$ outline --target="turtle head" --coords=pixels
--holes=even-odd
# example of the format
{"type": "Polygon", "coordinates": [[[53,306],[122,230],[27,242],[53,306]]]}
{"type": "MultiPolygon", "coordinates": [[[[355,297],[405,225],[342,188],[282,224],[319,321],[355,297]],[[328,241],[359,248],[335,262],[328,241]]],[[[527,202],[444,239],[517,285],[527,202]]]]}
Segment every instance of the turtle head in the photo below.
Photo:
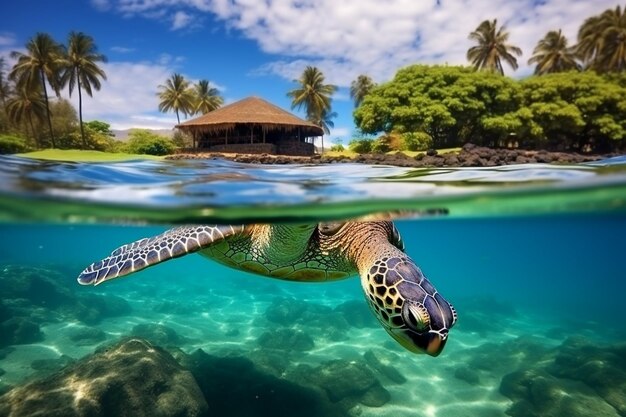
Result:
{"type": "Polygon", "coordinates": [[[362,283],[371,307],[380,322],[390,335],[403,346],[414,353],[424,353],[434,356],[439,355],[445,346],[449,330],[457,320],[457,315],[452,305],[441,296],[411,259],[404,254],[397,254],[393,256],[387,256],[377,259],[366,274],[362,274],[362,283]]]}
{"type": "Polygon", "coordinates": [[[322,249],[333,246],[328,241],[336,241],[356,267],[361,277],[361,283],[368,302],[376,317],[388,333],[405,348],[416,353],[424,353],[434,356],[439,355],[446,344],[448,332],[457,320],[457,315],[452,305],[441,296],[413,261],[404,252],[404,245],[399,233],[391,221],[370,221],[364,222],[330,223],[320,224],[321,243],[322,249]]]}

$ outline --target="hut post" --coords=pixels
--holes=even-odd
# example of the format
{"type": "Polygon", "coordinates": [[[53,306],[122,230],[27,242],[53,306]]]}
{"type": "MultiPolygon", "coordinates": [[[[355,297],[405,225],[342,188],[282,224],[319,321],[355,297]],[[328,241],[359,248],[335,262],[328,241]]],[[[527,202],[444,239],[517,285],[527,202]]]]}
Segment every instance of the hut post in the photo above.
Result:
{"type": "Polygon", "coordinates": [[[253,127],[255,126],[251,125],[250,136],[250,144],[253,144],[253,127]]]}
{"type": "Polygon", "coordinates": [[[228,129],[226,129],[225,138],[225,145],[228,145],[228,129]]]}
{"type": "Polygon", "coordinates": [[[265,138],[266,132],[265,128],[262,127],[263,139],[263,144],[267,143],[266,142],[266,136],[265,138]]]}

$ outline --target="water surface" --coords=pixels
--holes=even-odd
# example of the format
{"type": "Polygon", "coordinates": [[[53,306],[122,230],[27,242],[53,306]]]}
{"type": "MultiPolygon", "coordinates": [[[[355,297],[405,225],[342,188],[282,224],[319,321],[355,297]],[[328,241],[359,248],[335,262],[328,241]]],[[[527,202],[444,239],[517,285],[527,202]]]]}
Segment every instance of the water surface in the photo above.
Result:
{"type": "MultiPolygon", "coordinates": [[[[190,353],[200,349],[218,360],[233,389],[246,395],[285,388],[281,384],[319,391],[319,406],[338,415],[387,416],[455,416],[558,415],[569,416],[626,415],[626,349],[624,255],[626,244],[626,159],[620,158],[576,166],[524,165],[493,168],[420,169],[350,164],[269,166],[239,164],[220,160],[147,162],[139,161],[106,164],[60,163],[3,157],[0,163],[0,288],[3,294],[0,317],[4,329],[28,321],[40,330],[12,341],[0,339],[0,392],[57,369],[70,360],[88,356],[99,346],[129,335],[145,337],[160,345],[190,353]],[[83,268],[125,243],[156,234],[178,223],[303,222],[350,218],[391,211],[403,215],[396,223],[409,253],[437,288],[458,309],[459,319],[441,356],[434,358],[412,354],[393,341],[368,311],[358,279],[312,284],[278,281],[232,270],[193,254],[98,287],[79,287],[74,280],[83,268]],[[324,371],[340,382],[351,380],[356,367],[389,394],[365,394],[356,388],[338,394],[313,383],[310,376],[324,371]],[[231,359],[252,361],[254,372],[244,376],[231,359]],[[543,397],[522,387],[544,384],[543,397]]],[[[213,404],[224,415],[313,415],[283,396],[259,405],[213,404]]]]}

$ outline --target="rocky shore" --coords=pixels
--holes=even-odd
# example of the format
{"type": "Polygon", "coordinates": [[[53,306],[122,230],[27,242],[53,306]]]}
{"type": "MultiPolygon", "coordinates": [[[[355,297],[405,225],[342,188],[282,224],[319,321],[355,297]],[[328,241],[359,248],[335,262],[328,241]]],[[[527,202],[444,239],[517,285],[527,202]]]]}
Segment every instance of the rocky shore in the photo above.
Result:
{"type": "Polygon", "coordinates": [[[389,165],[405,167],[486,167],[517,164],[538,163],[573,164],[598,160],[615,155],[590,155],[566,152],[551,152],[543,150],[536,151],[513,149],[496,149],[467,144],[458,152],[439,154],[435,151],[431,151],[412,157],[400,152],[393,154],[362,154],[352,158],[346,155],[321,156],[317,155],[309,157],[262,154],[232,154],[210,153],[179,154],[168,156],[167,159],[227,159],[235,162],[265,164],[315,164],[338,163],[359,163],[379,165],[389,165]]]}

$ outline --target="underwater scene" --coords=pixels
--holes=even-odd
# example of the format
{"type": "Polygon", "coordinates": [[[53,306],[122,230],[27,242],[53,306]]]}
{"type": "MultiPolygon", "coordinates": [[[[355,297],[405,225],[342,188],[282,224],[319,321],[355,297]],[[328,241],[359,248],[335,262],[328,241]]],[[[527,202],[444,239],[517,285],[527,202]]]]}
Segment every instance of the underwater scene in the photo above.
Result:
{"type": "Polygon", "coordinates": [[[626,416],[626,157],[576,165],[532,164],[484,168],[406,168],[357,164],[297,165],[257,165],[215,160],[65,163],[0,156],[0,416],[414,416],[419,417],[626,416]],[[213,252],[192,253],[204,235],[177,231],[160,239],[122,246],[182,225],[221,225],[211,237],[213,252]],[[228,267],[229,251],[244,253],[239,263],[256,274],[228,267]],[[292,251],[310,259],[301,266],[289,264],[292,251]],[[412,273],[416,287],[401,287],[412,273]],[[341,273],[355,258],[359,268],[341,273]],[[396,265],[403,248],[403,269],[396,265]],[[424,297],[413,301],[418,286],[424,297]],[[142,250],[152,244],[159,253],[142,250]],[[385,229],[384,239],[373,231],[385,229]]]}

